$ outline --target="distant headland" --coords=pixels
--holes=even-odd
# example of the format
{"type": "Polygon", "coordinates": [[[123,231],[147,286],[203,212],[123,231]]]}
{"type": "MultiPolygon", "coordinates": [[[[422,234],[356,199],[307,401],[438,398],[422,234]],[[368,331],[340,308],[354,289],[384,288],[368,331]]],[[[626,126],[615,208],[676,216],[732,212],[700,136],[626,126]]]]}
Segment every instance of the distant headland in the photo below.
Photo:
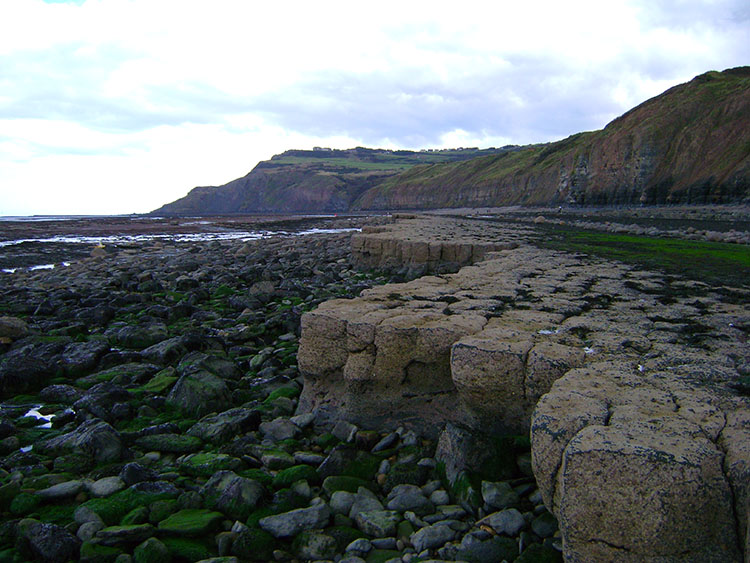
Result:
{"type": "Polygon", "coordinates": [[[600,206],[631,205],[739,203],[750,200],[750,67],[739,67],[720,72],[710,71],[644,102],[597,131],[578,133],[558,142],[484,149],[470,148],[413,151],[358,148],[343,150],[316,147],[312,150],[290,150],[260,163],[244,177],[216,187],[196,187],[184,197],[151,212],[159,216],[171,215],[324,212],[380,210],[402,210],[519,205],[523,206],[572,205],[600,206]]]}

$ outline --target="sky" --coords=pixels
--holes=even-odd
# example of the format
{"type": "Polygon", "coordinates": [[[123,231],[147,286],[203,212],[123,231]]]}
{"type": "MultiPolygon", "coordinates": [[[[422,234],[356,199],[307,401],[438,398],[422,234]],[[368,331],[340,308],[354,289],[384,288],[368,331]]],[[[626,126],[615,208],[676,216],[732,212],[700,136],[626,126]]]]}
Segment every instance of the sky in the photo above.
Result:
{"type": "Polygon", "coordinates": [[[161,0],[1,0],[0,5],[0,215],[144,213],[183,196],[195,186],[220,185],[246,174],[259,162],[288,149],[372,147],[409,149],[501,146],[553,141],[581,131],[598,129],[637,104],[701,73],[750,64],[750,2],[743,0],[472,1],[280,2],[161,0]]]}

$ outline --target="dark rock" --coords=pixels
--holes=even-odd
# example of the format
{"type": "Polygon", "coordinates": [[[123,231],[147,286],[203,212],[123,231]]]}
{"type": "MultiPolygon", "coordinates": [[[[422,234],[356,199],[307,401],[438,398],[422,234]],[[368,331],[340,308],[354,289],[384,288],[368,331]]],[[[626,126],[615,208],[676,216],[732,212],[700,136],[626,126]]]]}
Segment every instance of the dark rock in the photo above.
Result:
{"type": "Polygon", "coordinates": [[[177,408],[194,416],[202,416],[211,412],[223,412],[231,403],[231,393],[222,379],[206,371],[201,370],[181,377],[174,385],[167,398],[167,404],[177,408]]]}
{"type": "Polygon", "coordinates": [[[97,365],[101,357],[110,350],[109,344],[102,340],[91,340],[86,342],[76,342],[68,344],[63,351],[61,357],[60,362],[65,372],[71,375],[77,375],[94,369],[97,365]]]}
{"type": "Polygon", "coordinates": [[[28,392],[39,387],[49,378],[55,375],[57,371],[61,352],[71,339],[64,339],[54,342],[47,342],[37,341],[30,337],[17,342],[0,360],[0,398],[6,398],[16,394],[28,392]]]}
{"type": "Polygon", "coordinates": [[[252,529],[246,529],[238,533],[232,544],[231,553],[243,560],[254,561],[273,561],[273,551],[277,542],[271,534],[262,530],[252,529]]]}
{"type": "Polygon", "coordinates": [[[258,411],[241,408],[235,408],[219,414],[206,417],[202,419],[188,430],[187,434],[191,436],[196,436],[207,442],[215,444],[223,443],[235,436],[244,433],[248,431],[257,429],[261,419],[260,413],[258,411]]]}
{"type": "Polygon", "coordinates": [[[108,382],[96,384],[73,404],[73,408],[80,414],[84,412],[109,422],[113,422],[118,419],[118,411],[115,410],[115,406],[120,403],[126,402],[132,398],[130,393],[122,387],[108,382]]]}
{"type": "Polygon", "coordinates": [[[319,504],[304,508],[296,509],[283,513],[262,518],[259,522],[261,528],[277,538],[283,538],[292,537],[305,530],[319,529],[326,526],[330,518],[330,508],[325,504],[319,504]]]}
{"type": "Polygon", "coordinates": [[[518,544],[516,540],[508,537],[494,536],[488,539],[479,539],[469,533],[463,539],[456,555],[456,560],[464,560],[470,563],[495,563],[499,561],[514,561],[518,555],[518,544]]]}
{"type": "Polygon", "coordinates": [[[54,403],[67,405],[71,405],[83,396],[83,392],[79,389],[73,386],[65,384],[57,384],[44,387],[39,393],[40,398],[44,401],[50,403],[54,403]]]}
{"type": "Polygon", "coordinates": [[[77,559],[80,546],[80,541],[68,531],[57,525],[27,519],[18,523],[19,534],[27,540],[30,550],[37,559],[45,563],[65,563],[72,559],[77,559]]]}
{"type": "Polygon", "coordinates": [[[152,470],[134,462],[125,464],[119,474],[120,479],[128,486],[145,481],[155,481],[159,476],[152,470]]]}
{"type": "Polygon", "coordinates": [[[187,348],[182,337],[174,337],[162,341],[147,348],[141,352],[142,357],[154,362],[164,365],[174,362],[180,358],[188,352],[187,348]]]}
{"type": "Polygon", "coordinates": [[[171,563],[172,557],[166,545],[158,539],[151,537],[140,544],[133,550],[133,559],[135,563],[171,563]]]}
{"type": "Polygon", "coordinates": [[[237,380],[243,375],[235,363],[227,359],[213,355],[200,352],[192,352],[181,359],[177,368],[178,374],[183,375],[202,370],[207,371],[224,379],[228,379],[237,380]]]}
{"type": "Polygon", "coordinates": [[[155,322],[150,324],[140,325],[132,325],[126,326],[118,330],[114,335],[114,339],[117,344],[128,348],[141,349],[147,348],[165,340],[168,338],[168,330],[166,324],[155,322]]]}
{"type": "Polygon", "coordinates": [[[221,512],[233,519],[244,521],[254,509],[264,492],[263,486],[251,479],[241,477],[231,471],[218,471],[208,480],[201,490],[201,494],[206,500],[206,506],[210,508],[221,512]]]}
{"type": "Polygon", "coordinates": [[[73,431],[36,444],[34,448],[45,455],[58,456],[65,453],[76,453],[89,457],[99,463],[113,462],[121,459],[124,452],[119,433],[108,424],[101,420],[92,419],[86,421],[73,431]]]}

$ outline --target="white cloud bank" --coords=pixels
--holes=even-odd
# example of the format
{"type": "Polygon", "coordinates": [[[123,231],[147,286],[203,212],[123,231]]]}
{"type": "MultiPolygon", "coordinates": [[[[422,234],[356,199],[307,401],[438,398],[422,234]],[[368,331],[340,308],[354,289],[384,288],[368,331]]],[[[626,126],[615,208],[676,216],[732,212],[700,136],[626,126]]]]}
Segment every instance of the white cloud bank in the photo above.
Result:
{"type": "Polygon", "coordinates": [[[397,148],[487,146],[555,140],[579,131],[601,128],[612,118],[669,87],[711,69],[718,70],[750,63],[750,10],[745,0],[673,1],[385,2],[279,2],[261,6],[245,1],[133,0],[88,0],[80,1],[4,0],[0,5],[0,215],[146,212],[183,195],[194,185],[217,185],[246,174],[258,161],[290,148],[371,146],[397,148]]]}

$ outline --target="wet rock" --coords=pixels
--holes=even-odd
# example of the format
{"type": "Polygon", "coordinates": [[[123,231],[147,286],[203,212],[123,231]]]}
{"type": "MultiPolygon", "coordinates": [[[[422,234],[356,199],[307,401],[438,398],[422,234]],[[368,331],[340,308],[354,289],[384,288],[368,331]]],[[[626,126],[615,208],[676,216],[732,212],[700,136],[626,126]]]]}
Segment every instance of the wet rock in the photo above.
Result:
{"type": "Polygon", "coordinates": [[[168,330],[166,325],[162,323],[151,323],[143,325],[131,325],[120,328],[114,335],[114,339],[117,344],[126,348],[141,349],[147,348],[165,340],[168,338],[168,330]]]}
{"type": "Polygon", "coordinates": [[[236,435],[244,433],[250,430],[257,429],[260,422],[260,413],[255,410],[240,408],[235,408],[216,415],[205,417],[195,424],[188,430],[187,435],[200,437],[203,441],[216,444],[226,442],[236,435]]]}
{"type": "Polygon", "coordinates": [[[29,333],[29,328],[27,323],[22,319],[16,317],[4,316],[0,316],[0,338],[6,338],[14,340],[24,337],[29,333]]]}
{"type": "Polygon", "coordinates": [[[78,453],[90,457],[99,463],[113,462],[122,459],[124,449],[118,432],[105,422],[100,420],[91,419],[84,422],[77,428],[70,432],[40,443],[35,446],[38,450],[49,455],[58,456],[66,452],[78,453]]]}
{"type": "Polygon", "coordinates": [[[416,550],[420,552],[426,549],[436,549],[444,545],[455,538],[456,532],[447,525],[443,524],[437,524],[425,527],[412,534],[410,539],[411,543],[416,550]]]}
{"type": "Polygon", "coordinates": [[[158,364],[165,365],[173,362],[177,360],[188,352],[183,337],[174,337],[162,341],[147,348],[141,352],[142,357],[158,364]]]}
{"type": "Polygon", "coordinates": [[[167,404],[196,416],[203,416],[211,412],[221,412],[231,405],[231,394],[227,386],[222,379],[206,371],[199,371],[180,377],[167,397],[167,404]]]}
{"type": "Polygon", "coordinates": [[[520,496],[511,486],[508,482],[494,482],[482,481],[481,488],[482,498],[487,505],[496,510],[508,508],[517,505],[520,500],[520,496]]]}
{"type": "Polygon", "coordinates": [[[172,557],[166,545],[158,539],[152,537],[147,539],[136,547],[133,552],[133,558],[136,563],[171,563],[172,557]]]}
{"type": "Polygon", "coordinates": [[[307,508],[296,509],[285,513],[269,516],[261,519],[259,522],[261,528],[277,538],[292,537],[305,530],[317,529],[325,527],[328,523],[330,516],[330,509],[324,502],[307,508]]]}
{"type": "Polygon", "coordinates": [[[374,537],[389,537],[395,535],[397,526],[401,518],[398,512],[391,510],[375,510],[371,511],[359,512],[356,516],[355,520],[359,529],[363,532],[374,537]]]}
{"type": "Polygon", "coordinates": [[[114,546],[126,544],[137,544],[154,535],[155,529],[151,524],[145,524],[124,525],[107,527],[100,530],[96,533],[97,542],[106,546],[114,546]]]}
{"type": "Polygon", "coordinates": [[[435,507],[431,501],[425,497],[421,489],[415,485],[403,484],[394,487],[389,493],[386,499],[386,507],[390,510],[394,510],[402,512],[411,511],[420,516],[434,512],[435,507]]]}
{"type": "Polygon", "coordinates": [[[182,509],[158,523],[158,528],[159,532],[166,535],[173,535],[187,537],[199,537],[218,529],[224,517],[221,513],[204,509],[182,509]]]}
{"type": "Polygon", "coordinates": [[[78,557],[80,541],[62,527],[52,524],[39,522],[34,520],[22,520],[18,525],[19,532],[28,542],[31,551],[35,557],[46,563],[65,563],[70,560],[78,557]]]}
{"type": "Polygon", "coordinates": [[[492,513],[480,521],[479,524],[484,524],[490,526],[496,533],[511,536],[517,535],[520,530],[524,528],[527,524],[522,514],[516,508],[512,508],[503,511],[492,513]]]}
{"type": "Polygon", "coordinates": [[[260,424],[259,428],[266,438],[276,441],[286,440],[294,437],[301,432],[299,428],[287,418],[283,417],[279,417],[271,421],[260,424]]]}
{"type": "Polygon", "coordinates": [[[295,539],[293,545],[293,549],[301,559],[310,560],[328,560],[333,559],[337,547],[336,540],[332,537],[321,532],[309,531],[302,531],[295,539]]]}
{"type": "Polygon", "coordinates": [[[92,387],[79,399],[73,404],[73,408],[78,412],[86,412],[96,417],[111,423],[120,418],[126,418],[130,411],[128,406],[122,411],[117,410],[117,405],[124,405],[133,397],[124,387],[107,382],[97,384],[92,387]],[[121,412],[121,416],[117,416],[118,412],[121,412]]]}
{"type": "Polygon", "coordinates": [[[219,511],[236,520],[244,521],[255,508],[264,492],[263,486],[253,480],[241,477],[231,471],[218,471],[211,477],[201,489],[201,494],[206,501],[206,507],[219,511]]]}
{"type": "Polygon", "coordinates": [[[60,360],[61,366],[68,374],[75,375],[83,373],[94,369],[97,365],[102,356],[110,350],[109,344],[105,341],[101,340],[92,340],[85,342],[76,342],[68,344],[62,352],[60,360]]]}
{"type": "Polygon", "coordinates": [[[84,484],[81,480],[74,480],[54,485],[36,492],[36,495],[43,500],[52,501],[60,500],[76,496],[83,488],[84,484]]]}
{"type": "Polygon", "coordinates": [[[39,393],[39,397],[45,402],[62,404],[67,405],[71,405],[81,398],[83,394],[81,390],[71,385],[65,384],[55,384],[43,388],[39,393]]]}
{"type": "Polygon", "coordinates": [[[157,479],[157,474],[152,470],[136,462],[132,462],[125,464],[119,474],[119,478],[124,482],[127,487],[137,483],[145,481],[153,481],[157,479]]]}

